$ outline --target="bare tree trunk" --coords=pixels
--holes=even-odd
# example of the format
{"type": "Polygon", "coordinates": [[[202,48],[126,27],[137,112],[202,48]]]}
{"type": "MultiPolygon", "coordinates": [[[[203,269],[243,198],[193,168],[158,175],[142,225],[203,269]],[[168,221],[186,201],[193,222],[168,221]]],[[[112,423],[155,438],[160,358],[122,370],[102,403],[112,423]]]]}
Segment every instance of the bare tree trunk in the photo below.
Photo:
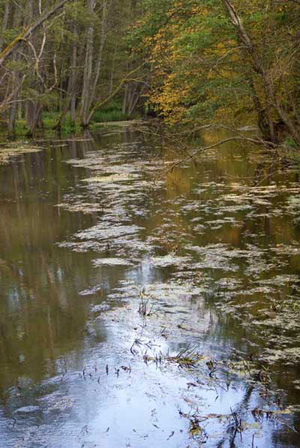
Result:
{"type": "Polygon", "coordinates": [[[264,139],[268,141],[272,139],[269,127],[265,109],[262,105],[259,96],[256,91],[253,80],[251,74],[249,77],[249,84],[251,88],[252,92],[252,97],[254,105],[258,118],[258,126],[264,139]]]}
{"type": "Polygon", "coordinates": [[[43,107],[39,104],[32,102],[28,102],[27,107],[27,118],[28,136],[32,136],[35,132],[38,127],[42,127],[42,113],[43,107]]]}
{"type": "MultiPolygon", "coordinates": [[[[93,67],[94,40],[94,25],[92,22],[87,29],[86,38],[86,52],[84,73],[81,104],[81,113],[80,111],[82,125],[85,127],[88,125],[88,116],[90,104],[90,92],[92,83],[93,67]]],[[[96,4],[96,0],[88,0],[88,8],[90,13],[93,14],[96,4]]]]}
{"type": "MultiPolygon", "coordinates": [[[[36,35],[32,35],[28,42],[30,48],[33,53],[35,60],[35,65],[36,81],[34,82],[32,87],[36,90],[38,96],[44,91],[45,87],[45,81],[42,76],[40,70],[40,64],[44,51],[47,39],[47,31],[44,21],[41,26],[43,29],[43,36],[40,44],[36,35]]],[[[27,113],[27,119],[28,135],[33,136],[37,128],[42,128],[42,116],[43,106],[38,99],[33,99],[28,102],[27,113]]],[[[38,3],[35,8],[34,0],[29,0],[28,7],[28,20],[31,20],[31,17],[35,17],[39,15],[41,19],[44,15],[42,8],[42,1],[38,0],[38,3]]]]}
{"type": "Polygon", "coordinates": [[[115,63],[117,52],[117,46],[115,46],[114,51],[113,59],[112,62],[110,78],[110,89],[109,93],[111,96],[112,90],[113,92],[114,77],[115,63]]]}
{"type": "MultiPolygon", "coordinates": [[[[8,127],[9,134],[13,136],[15,129],[15,125],[17,105],[17,102],[19,94],[19,89],[15,88],[20,84],[21,78],[20,72],[14,71],[13,70],[11,79],[12,87],[12,91],[16,90],[11,99],[11,105],[9,110],[8,127]]],[[[20,26],[22,19],[19,8],[14,11],[13,22],[13,27],[16,28],[20,26]]],[[[18,54],[13,54],[13,60],[16,61],[20,59],[18,54]]]]}
{"type": "Polygon", "coordinates": [[[4,6],[4,13],[2,23],[2,27],[1,31],[2,35],[0,38],[0,51],[1,53],[4,43],[4,37],[3,37],[8,25],[8,21],[10,12],[10,7],[9,3],[11,3],[7,0],[7,1],[4,6]]]}
{"type": "Polygon", "coordinates": [[[10,135],[13,135],[15,130],[16,109],[16,98],[14,98],[14,101],[11,107],[10,107],[8,125],[8,131],[10,135]]]}
{"type": "MultiPolygon", "coordinates": [[[[74,122],[76,121],[76,95],[77,73],[77,68],[76,70],[78,55],[78,51],[77,44],[73,45],[72,59],[72,63],[70,81],[68,88],[68,92],[71,97],[70,102],[70,107],[71,121],[74,122]]],[[[77,35],[76,25],[73,28],[74,35],[77,35]]]]}
{"type": "Polygon", "coordinates": [[[142,81],[140,82],[131,82],[127,84],[126,84],[123,102],[122,112],[130,117],[134,112],[144,92],[147,85],[147,83],[142,81]]]}
{"type": "Polygon", "coordinates": [[[276,138],[274,125],[271,114],[271,102],[269,85],[269,81],[263,65],[259,55],[252,42],[243,25],[242,21],[236,11],[230,0],[221,0],[229,16],[231,22],[235,28],[239,37],[239,38],[246,49],[251,58],[251,64],[254,71],[263,78],[264,87],[266,98],[266,115],[268,126],[268,133],[272,142],[276,142],[276,138]]]}
{"type": "Polygon", "coordinates": [[[266,105],[266,114],[268,125],[268,129],[270,136],[272,142],[277,143],[277,137],[274,124],[272,117],[272,109],[274,108],[297,143],[300,145],[300,135],[298,130],[292,119],[288,115],[278,101],[275,91],[274,85],[269,73],[265,68],[260,56],[252,41],[244,27],[242,21],[230,0],[221,0],[229,16],[231,22],[235,28],[240,39],[250,56],[250,62],[255,73],[260,76],[263,82],[266,105]]]}
{"type": "Polygon", "coordinates": [[[103,52],[104,50],[107,35],[106,34],[106,27],[108,12],[108,8],[106,0],[104,0],[103,5],[102,15],[101,34],[101,38],[98,55],[96,64],[95,68],[94,81],[90,97],[90,99],[91,103],[95,95],[98,82],[102,65],[103,52]]]}
{"type": "Polygon", "coordinates": [[[127,110],[127,104],[128,100],[127,100],[129,88],[129,85],[128,82],[125,86],[123,101],[122,109],[122,113],[125,114],[126,114],[127,110]]]}
{"type": "Polygon", "coordinates": [[[34,15],[34,0],[26,0],[25,16],[24,25],[25,27],[31,25],[29,24],[33,21],[34,15]]]}
{"type": "MultiPolygon", "coordinates": [[[[83,101],[84,106],[81,111],[81,121],[83,126],[86,127],[89,125],[93,115],[91,112],[91,107],[94,99],[96,95],[96,91],[100,75],[102,64],[103,54],[106,42],[107,36],[107,24],[109,12],[109,7],[113,5],[113,0],[111,0],[110,5],[108,5],[106,0],[104,0],[103,3],[102,15],[101,32],[99,50],[97,56],[97,60],[95,65],[95,69],[93,71],[93,61],[92,59],[94,47],[94,43],[91,38],[90,46],[87,44],[86,66],[87,74],[84,78],[87,82],[88,85],[85,88],[85,81],[84,84],[83,90],[84,94],[83,101]],[[92,80],[93,77],[93,83],[92,80]]],[[[94,39],[94,28],[92,26],[91,33],[94,39]]],[[[87,41],[89,38],[87,36],[87,41]]]]}
{"type": "Polygon", "coordinates": [[[37,20],[31,25],[26,27],[17,37],[17,38],[12,41],[0,54],[0,67],[4,63],[9,56],[14,53],[19,46],[25,41],[44,23],[50,18],[67,3],[74,0],[61,0],[58,4],[45,13],[37,20]]]}
{"type": "Polygon", "coordinates": [[[18,102],[17,109],[17,114],[18,120],[22,120],[23,116],[23,106],[22,102],[18,102]]]}
{"type": "MultiPolygon", "coordinates": [[[[72,56],[70,62],[71,68],[71,72],[68,80],[67,95],[65,102],[62,108],[61,107],[62,111],[58,120],[53,129],[60,129],[64,119],[68,111],[70,110],[71,120],[74,124],[76,120],[76,92],[77,72],[76,68],[77,62],[77,58],[78,48],[75,44],[73,45],[72,56]]],[[[76,30],[76,26],[74,24],[73,28],[73,32],[76,36],[77,33],[76,30]]]]}

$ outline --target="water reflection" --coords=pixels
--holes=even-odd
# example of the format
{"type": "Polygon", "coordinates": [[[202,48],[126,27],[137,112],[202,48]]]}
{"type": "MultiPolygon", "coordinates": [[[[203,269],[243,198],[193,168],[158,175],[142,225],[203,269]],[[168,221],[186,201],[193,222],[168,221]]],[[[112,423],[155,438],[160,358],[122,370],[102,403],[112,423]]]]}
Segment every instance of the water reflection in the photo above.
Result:
{"type": "MultiPolygon", "coordinates": [[[[299,173],[282,173],[270,158],[256,150],[231,145],[203,156],[199,162],[170,169],[176,148],[164,145],[160,140],[126,130],[111,136],[85,135],[82,140],[47,144],[42,152],[25,155],[0,168],[1,213],[0,221],[0,395],[4,416],[0,418],[0,430],[8,447],[15,446],[24,432],[23,447],[107,446],[132,446],[149,447],[153,441],[161,447],[171,444],[199,446],[199,435],[189,440],[189,420],[182,416],[197,413],[200,406],[204,414],[224,414],[218,423],[208,418],[204,431],[211,435],[223,431],[218,440],[208,437],[207,446],[243,446],[243,440],[233,440],[231,409],[235,409],[247,423],[253,408],[266,406],[260,385],[248,383],[240,378],[228,381],[220,368],[220,384],[209,384],[208,356],[223,363],[233,356],[237,359],[253,357],[273,363],[272,379],[282,391],[284,405],[300,404],[297,390],[298,360],[298,315],[300,251],[299,240],[299,173]],[[157,366],[157,357],[170,352],[172,356],[189,346],[195,347],[204,356],[199,363],[202,377],[190,370],[178,373],[178,366],[157,366]],[[138,312],[142,299],[146,305],[147,323],[138,312]],[[200,392],[193,388],[197,379],[203,386],[200,392]],[[159,168],[167,174],[157,176],[159,168]]],[[[297,438],[280,425],[277,431],[272,421],[250,422],[259,431],[257,446],[297,446],[297,438]]],[[[215,136],[202,137],[209,143],[215,136]]]]}
{"type": "Polygon", "coordinates": [[[0,263],[0,287],[1,291],[0,312],[0,329],[1,333],[0,346],[1,365],[0,370],[0,383],[2,392],[10,386],[18,384],[20,376],[30,377],[34,381],[40,380],[47,374],[52,375],[56,373],[56,359],[72,348],[82,346],[82,335],[85,328],[87,309],[86,303],[78,298],[78,290],[91,282],[92,273],[87,262],[87,257],[79,256],[75,259],[68,251],[58,250],[55,245],[57,241],[92,223],[94,218],[77,214],[71,215],[55,207],[55,203],[60,200],[62,192],[75,187],[80,177],[67,166],[61,163],[63,158],[82,154],[81,148],[74,152],[74,148],[60,149],[48,149],[41,153],[27,155],[23,161],[16,160],[8,166],[1,167],[0,187],[1,192],[0,239],[1,254],[0,263]]]}

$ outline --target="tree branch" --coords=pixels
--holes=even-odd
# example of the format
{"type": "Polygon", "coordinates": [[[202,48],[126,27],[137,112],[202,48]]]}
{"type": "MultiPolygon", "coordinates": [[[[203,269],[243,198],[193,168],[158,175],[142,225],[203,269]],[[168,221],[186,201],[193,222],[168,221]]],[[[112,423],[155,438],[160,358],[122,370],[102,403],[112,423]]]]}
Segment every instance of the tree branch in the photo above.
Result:
{"type": "Polygon", "coordinates": [[[6,60],[11,54],[15,52],[18,47],[25,41],[45,22],[50,18],[67,3],[74,0],[62,0],[51,9],[45,13],[34,23],[25,28],[20,35],[17,36],[0,54],[0,68],[6,60]]]}
{"type": "Polygon", "coordinates": [[[238,136],[234,137],[230,137],[219,141],[215,143],[208,146],[204,146],[197,149],[194,152],[190,153],[185,157],[178,160],[171,165],[167,170],[162,173],[165,175],[171,171],[176,167],[181,165],[186,162],[193,160],[201,153],[208,150],[213,149],[230,142],[245,142],[250,143],[254,145],[263,146],[270,148],[276,149],[277,145],[271,142],[267,142],[262,139],[258,138],[250,138],[242,136],[238,136]]]}
{"type": "Polygon", "coordinates": [[[98,101],[91,110],[88,118],[88,122],[90,122],[97,109],[103,106],[109,102],[122,88],[124,84],[128,81],[129,77],[141,69],[146,63],[147,62],[143,62],[142,64],[130,72],[122,79],[120,83],[115,89],[108,97],[101,101],[98,101]]]}

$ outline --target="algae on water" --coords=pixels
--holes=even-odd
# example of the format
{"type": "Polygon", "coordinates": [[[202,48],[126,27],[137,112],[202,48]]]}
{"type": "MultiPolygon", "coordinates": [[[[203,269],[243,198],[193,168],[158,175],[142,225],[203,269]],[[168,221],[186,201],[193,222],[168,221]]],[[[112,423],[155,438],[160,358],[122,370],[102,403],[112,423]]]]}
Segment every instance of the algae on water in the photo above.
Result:
{"type": "Polygon", "coordinates": [[[34,153],[40,152],[43,148],[35,147],[28,145],[21,144],[17,146],[14,146],[0,147],[0,165],[8,164],[14,158],[22,156],[23,154],[34,153]]]}

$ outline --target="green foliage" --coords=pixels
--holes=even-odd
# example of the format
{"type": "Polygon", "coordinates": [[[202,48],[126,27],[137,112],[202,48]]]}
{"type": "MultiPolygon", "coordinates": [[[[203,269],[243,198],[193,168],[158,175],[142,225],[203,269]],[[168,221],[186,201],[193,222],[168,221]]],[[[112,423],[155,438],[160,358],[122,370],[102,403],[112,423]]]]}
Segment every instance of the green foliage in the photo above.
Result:
{"type": "Polygon", "coordinates": [[[20,27],[16,28],[10,28],[5,31],[3,35],[5,41],[10,42],[14,40],[22,31],[22,28],[20,27]]]}
{"type": "MultiPolygon", "coordinates": [[[[59,118],[58,108],[74,109],[83,126],[88,126],[94,112],[93,122],[119,121],[129,119],[121,110],[124,95],[124,110],[131,110],[131,106],[141,105],[141,99],[169,124],[213,121],[239,125],[256,120],[264,128],[267,116],[270,123],[284,122],[286,117],[299,128],[300,102],[299,28],[300,8],[293,2],[274,2],[262,0],[227,0],[236,10],[253,45],[250,52],[241,34],[231,19],[224,2],[216,0],[144,0],[135,4],[131,0],[95,1],[94,7],[86,0],[73,0],[21,45],[22,50],[6,61],[7,72],[0,88],[0,96],[5,120],[14,101],[20,101],[25,105],[28,100],[45,111],[43,118],[46,128],[52,128],[59,118]],[[97,105],[104,103],[113,94],[119,99],[97,110],[97,105]],[[254,52],[260,65],[258,70],[254,63],[254,52]],[[268,84],[275,94],[268,93],[268,84]],[[143,67],[135,72],[134,67],[143,67]]],[[[4,31],[0,41],[2,46],[12,41],[28,25],[30,8],[38,12],[39,0],[11,2],[3,0],[0,7],[0,28],[4,31]],[[9,6],[9,13],[5,16],[5,6],[9,6]]],[[[74,127],[67,114],[62,126],[69,131],[74,127]]],[[[56,0],[42,1],[44,10],[55,6],[56,0]]],[[[28,128],[36,127],[36,119],[29,114],[28,128]]],[[[294,132],[289,130],[295,141],[300,142],[294,132]]],[[[26,117],[25,106],[21,112],[22,117],[26,117]]],[[[280,134],[285,138],[287,134],[286,130],[280,134]]]]}
{"type": "Polygon", "coordinates": [[[16,123],[15,127],[15,131],[14,133],[17,137],[20,136],[26,136],[28,132],[28,129],[26,125],[26,121],[24,120],[17,120],[16,123]]]}
{"type": "Polygon", "coordinates": [[[44,111],[42,117],[43,125],[48,129],[50,129],[54,127],[57,122],[59,118],[59,112],[55,111],[44,111]]]}
{"type": "MultiPolygon", "coordinates": [[[[60,118],[61,113],[58,111],[44,111],[42,118],[43,125],[46,131],[50,131],[54,129],[58,122],[60,118]]],[[[61,133],[64,135],[69,135],[75,132],[76,133],[80,132],[81,130],[80,124],[77,122],[72,122],[69,112],[64,118],[62,122],[61,129],[61,133]]]]}
{"type": "Polygon", "coordinates": [[[73,122],[69,114],[67,114],[62,124],[61,130],[61,134],[67,136],[73,134],[80,134],[82,131],[82,129],[79,122],[73,122]]]}
{"type": "Polygon", "coordinates": [[[240,125],[257,120],[264,133],[266,121],[270,131],[273,123],[276,128],[276,121],[284,121],[287,129],[294,135],[298,133],[288,123],[295,123],[299,130],[299,102],[300,92],[298,78],[300,74],[299,59],[299,45],[296,37],[300,15],[300,8],[288,3],[272,3],[261,0],[230,0],[229,4],[235,9],[254,48],[251,52],[243,40],[242,33],[237,24],[233,22],[229,13],[222,1],[216,0],[189,1],[173,0],[146,0],[146,14],[131,34],[133,51],[144,56],[151,68],[151,83],[148,93],[148,101],[161,117],[171,124],[199,121],[203,123],[210,121],[240,125]],[[260,66],[257,70],[257,60],[260,66]]]}
{"type": "Polygon", "coordinates": [[[129,119],[127,115],[122,112],[122,109],[121,104],[115,101],[112,101],[106,106],[97,110],[94,115],[93,120],[94,123],[108,122],[113,121],[121,121],[129,119]]]}
{"type": "Polygon", "coordinates": [[[27,65],[24,61],[20,60],[18,60],[12,59],[14,60],[9,60],[6,66],[10,71],[15,72],[21,72],[26,70],[27,69],[27,65]]]}
{"type": "MultiPolygon", "coordinates": [[[[20,51],[12,54],[4,63],[7,71],[0,86],[0,111],[5,122],[8,123],[9,111],[14,101],[18,101],[23,107],[18,109],[18,116],[27,117],[27,125],[31,132],[37,131],[36,127],[39,123],[35,114],[42,106],[44,113],[43,119],[46,130],[53,127],[61,114],[58,109],[70,109],[75,107],[78,119],[84,127],[89,123],[97,104],[100,104],[114,92],[123,100],[126,72],[130,73],[135,65],[134,57],[129,61],[128,46],[124,36],[141,7],[134,8],[132,0],[96,0],[92,2],[85,0],[74,0],[66,4],[47,20],[44,25],[36,28],[30,37],[19,46],[20,51]],[[28,101],[35,106],[32,114],[26,114],[26,105],[28,101]]],[[[20,0],[13,2],[2,0],[0,7],[0,45],[2,49],[8,45],[31,24],[37,23],[40,2],[36,0],[20,0]]],[[[116,106],[106,107],[96,113],[95,121],[103,121],[123,120],[128,118],[123,114],[120,104],[116,106]]],[[[59,4],[58,0],[41,1],[43,13],[59,4]]],[[[61,126],[69,132],[75,127],[67,115],[61,126]]]]}
{"type": "Polygon", "coordinates": [[[293,149],[297,149],[298,147],[298,146],[295,140],[290,136],[289,136],[285,139],[284,144],[288,147],[289,147],[293,149]]]}

